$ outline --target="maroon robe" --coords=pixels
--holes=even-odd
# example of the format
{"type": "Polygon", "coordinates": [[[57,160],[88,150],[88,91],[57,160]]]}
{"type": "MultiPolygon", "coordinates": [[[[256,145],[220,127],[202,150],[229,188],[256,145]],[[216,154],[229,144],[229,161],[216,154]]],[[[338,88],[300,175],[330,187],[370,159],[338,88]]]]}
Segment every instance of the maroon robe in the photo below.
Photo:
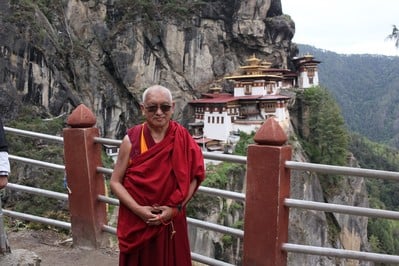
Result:
{"type": "MultiPolygon", "coordinates": [[[[123,180],[123,184],[131,196],[135,199],[138,204],[150,206],[157,205],[165,205],[175,207],[179,205],[187,198],[191,181],[197,178],[197,188],[205,177],[204,163],[202,153],[198,145],[192,138],[186,129],[174,121],[171,121],[165,137],[160,143],[155,144],[147,127],[144,125],[144,134],[148,150],[141,154],[140,147],[140,136],[143,125],[136,126],[128,130],[128,135],[132,144],[131,159],[123,180]]],[[[180,211],[171,224],[155,226],[150,226],[121,203],[119,212],[117,232],[121,254],[120,259],[120,265],[132,265],[180,266],[191,265],[191,260],[188,236],[185,206],[180,211]],[[177,232],[171,237],[173,229],[177,232]]]]}

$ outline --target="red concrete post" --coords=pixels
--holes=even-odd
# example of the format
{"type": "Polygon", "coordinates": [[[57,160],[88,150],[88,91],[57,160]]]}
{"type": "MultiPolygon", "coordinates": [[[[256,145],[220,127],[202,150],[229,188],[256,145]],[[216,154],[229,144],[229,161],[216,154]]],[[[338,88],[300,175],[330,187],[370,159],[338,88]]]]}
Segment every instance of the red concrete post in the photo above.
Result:
{"type": "Polygon", "coordinates": [[[71,219],[71,225],[73,242],[74,246],[97,248],[103,244],[104,238],[102,232],[102,225],[107,223],[105,203],[98,201],[97,198],[99,194],[104,195],[105,191],[104,179],[102,173],[97,173],[96,168],[102,166],[101,155],[101,144],[94,143],[94,137],[99,137],[99,129],[92,127],[96,124],[96,119],[90,110],[85,105],[80,105],[69,115],[67,123],[72,128],[65,128],[63,132],[64,136],[64,153],[67,184],[70,191],[69,198],[69,207],[71,219]]]}
{"type": "Polygon", "coordinates": [[[245,266],[282,266],[287,264],[287,254],[281,248],[283,243],[288,242],[288,228],[289,212],[288,208],[284,206],[284,199],[289,197],[290,189],[290,170],[285,168],[285,161],[291,160],[292,151],[291,146],[284,145],[288,138],[280,126],[273,118],[268,118],[256,134],[254,138],[256,143],[248,146],[247,163],[246,188],[245,217],[244,228],[244,248],[243,261],[245,266]]]}

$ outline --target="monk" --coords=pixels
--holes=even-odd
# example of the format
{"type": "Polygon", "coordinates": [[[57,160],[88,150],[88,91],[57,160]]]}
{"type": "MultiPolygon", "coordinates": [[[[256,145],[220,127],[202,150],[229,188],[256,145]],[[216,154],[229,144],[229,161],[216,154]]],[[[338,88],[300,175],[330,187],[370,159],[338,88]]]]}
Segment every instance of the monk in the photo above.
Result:
{"type": "Polygon", "coordinates": [[[120,252],[119,265],[140,266],[152,265],[157,266],[181,266],[192,265],[188,237],[186,215],[186,205],[193,195],[205,177],[204,162],[202,153],[199,147],[185,128],[171,119],[175,107],[170,90],[160,85],[154,85],[144,91],[141,109],[146,121],[129,129],[122,142],[110,183],[112,191],[120,201],[117,231],[120,252]]]}
{"type": "Polygon", "coordinates": [[[8,176],[10,172],[10,165],[8,155],[8,147],[5,136],[4,128],[1,119],[0,122],[0,189],[5,187],[7,185],[8,181],[8,176]]]}

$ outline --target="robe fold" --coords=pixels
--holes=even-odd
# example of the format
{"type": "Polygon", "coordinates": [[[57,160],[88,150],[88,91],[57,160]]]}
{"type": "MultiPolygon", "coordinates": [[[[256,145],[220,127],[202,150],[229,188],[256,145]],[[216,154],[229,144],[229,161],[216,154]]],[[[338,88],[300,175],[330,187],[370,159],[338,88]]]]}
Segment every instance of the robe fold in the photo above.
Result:
{"type": "MultiPolygon", "coordinates": [[[[129,164],[126,171],[123,185],[138,204],[147,206],[164,205],[175,207],[181,204],[187,198],[191,181],[197,179],[196,190],[205,177],[205,173],[202,152],[186,129],[174,121],[171,121],[165,137],[161,142],[155,144],[145,124],[136,126],[128,130],[128,135],[132,144],[129,164]],[[140,152],[140,136],[143,129],[148,151],[140,152]]],[[[121,203],[119,210],[117,233],[120,251],[126,255],[131,256],[129,265],[163,265],[167,266],[178,265],[191,265],[191,260],[187,229],[186,215],[184,206],[169,225],[150,226],[121,203]],[[176,232],[171,238],[173,228],[176,232]]]]}

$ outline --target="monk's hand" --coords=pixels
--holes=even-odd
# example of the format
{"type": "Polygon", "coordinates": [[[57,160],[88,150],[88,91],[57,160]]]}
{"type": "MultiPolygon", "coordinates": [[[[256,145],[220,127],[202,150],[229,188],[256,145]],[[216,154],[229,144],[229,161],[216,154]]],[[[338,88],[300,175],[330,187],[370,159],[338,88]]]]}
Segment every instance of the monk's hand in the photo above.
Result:
{"type": "Polygon", "coordinates": [[[161,212],[161,217],[163,222],[169,221],[173,219],[176,213],[175,212],[175,208],[168,206],[159,206],[155,208],[161,212]]]}
{"type": "Polygon", "coordinates": [[[148,211],[146,214],[145,219],[144,221],[149,225],[153,226],[162,224],[162,217],[161,219],[162,211],[157,204],[152,206],[146,206],[146,210],[148,211]]]}
{"type": "Polygon", "coordinates": [[[154,208],[151,206],[140,206],[139,208],[135,210],[135,214],[141,218],[144,222],[150,225],[156,225],[157,223],[157,215],[153,213],[154,208]]]}
{"type": "Polygon", "coordinates": [[[169,224],[174,215],[174,208],[167,206],[159,206],[155,205],[151,211],[151,212],[154,216],[151,217],[145,222],[149,225],[161,225],[161,224],[165,225],[169,224]]]}

